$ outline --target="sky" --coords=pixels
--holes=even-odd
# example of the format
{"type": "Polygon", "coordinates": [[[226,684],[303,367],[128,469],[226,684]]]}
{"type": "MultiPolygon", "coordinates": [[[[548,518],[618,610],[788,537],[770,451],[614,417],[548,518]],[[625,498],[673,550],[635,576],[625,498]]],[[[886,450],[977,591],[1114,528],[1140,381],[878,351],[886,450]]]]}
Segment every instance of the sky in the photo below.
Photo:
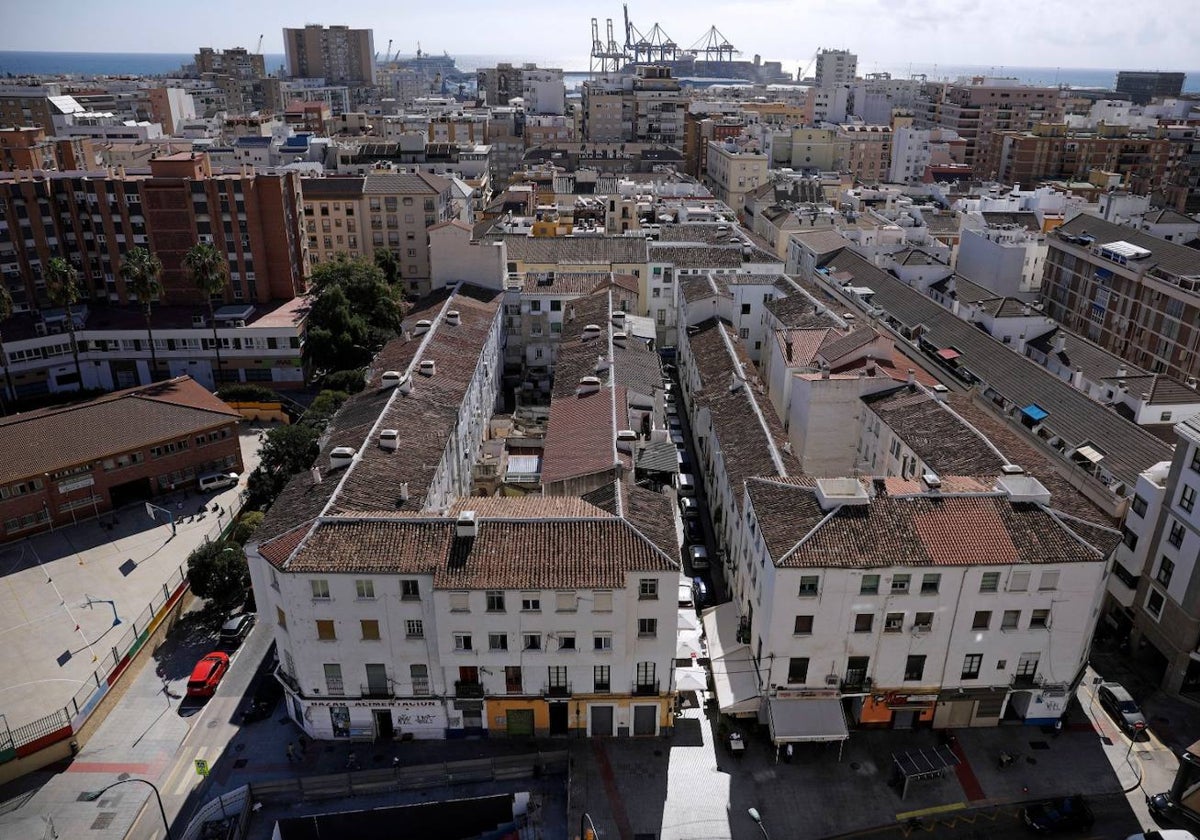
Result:
{"type": "MultiPolygon", "coordinates": [[[[648,33],[656,21],[682,49],[699,41],[713,25],[749,59],[756,53],[791,67],[807,67],[818,48],[847,49],[859,55],[859,73],[914,64],[1099,68],[1200,70],[1200,18],[1193,0],[941,0],[680,0],[673,2],[630,2],[630,16],[636,29],[648,33]]],[[[159,0],[39,0],[30,4],[1,0],[0,50],[191,53],[199,46],[255,48],[262,33],[264,53],[282,53],[282,28],[321,23],[374,29],[375,48],[381,53],[394,38],[393,48],[412,55],[417,46],[434,53],[526,56],[571,70],[587,70],[591,16],[598,17],[603,38],[606,17],[613,17],[618,40],[623,40],[622,6],[613,0],[511,0],[459,0],[447,4],[350,0],[207,0],[190,3],[164,3],[159,0]]]]}

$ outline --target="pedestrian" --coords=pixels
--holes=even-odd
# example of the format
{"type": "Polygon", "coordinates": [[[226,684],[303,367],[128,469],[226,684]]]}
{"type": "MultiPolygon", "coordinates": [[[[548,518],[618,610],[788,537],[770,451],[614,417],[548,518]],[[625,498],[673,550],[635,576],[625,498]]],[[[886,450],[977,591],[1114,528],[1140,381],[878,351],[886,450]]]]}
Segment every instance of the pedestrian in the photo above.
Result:
{"type": "Polygon", "coordinates": [[[306,756],[307,752],[307,747],[308,741],[305,735],[300,735],[298,739],[300,750],[302,756],[306,756]]]}
{"type": "Polygon", "coordinates": [[[357,757],[355,752],[353,751],[349,753],[347,761],[347,770],[358,770],[359,768],[357,757]]]}
{"type": "Polygon", "coordinates": [[[295,748],[293,743],[289,742],[286,749],[287,759],[289,763],[293,763],[296,759],[295,754],[295,748]]]}
{"type": "Polygon", "coordinates": [[[785,750],[785,762],[790,764],[792,759],[793,753],[793,743],[787,743],[785,750]]]}

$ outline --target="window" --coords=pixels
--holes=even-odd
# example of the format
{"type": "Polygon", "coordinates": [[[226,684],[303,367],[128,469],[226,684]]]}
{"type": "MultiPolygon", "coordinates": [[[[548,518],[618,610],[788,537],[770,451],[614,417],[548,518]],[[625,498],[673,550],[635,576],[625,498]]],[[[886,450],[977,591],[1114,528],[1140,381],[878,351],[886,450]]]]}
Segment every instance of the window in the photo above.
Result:
{"type": "Polygon", "coordinates": [[[547,670],[548,678],[548,686],[551,688],[568,688],[567,673],[567,666],[548,666],[547,670]]]}
{"type": "Polygon", "coordinates": [[[1173,546],[1177,548],[1181,547],[1184,536],[1184,527],[1180,522],[1172,521],[1170,526],[1170,530],[1168,538],[1168,542],[1173,546]]]}
{"type": "MultiPolygon", "coordinates": [[[[1121,526],[1122,538],[1122,543],[1131,550],[1135,550],[1138,540],[1138,536],[1131,531],[1127,526],[1121,526]]],[[[1182,538],[1182,528],[1180,535],[1182,538]]]]}
{"type": "Polygon", "coordinates": [[[282,608],[277,607],[277,623],[280,628],[286,630],[287,628],[286,614],[282,608]]]}
{"type": "Polygon", "coordinates": [[[595,633],[593,639],[593,650],[599,652],[611,652],[612,648],[612,635],[609,633],[595,633]]]}
{"type": "Polygon", "coordinates": [[[932,627],[933,617],[933,612],[917,612],[915,616],[913,627],[914,631],[923,632],[929,631],[932,627]]]}
{"type": "Polygon", "coordinates": [[[1181,494],[1179,505],[1182,509],[1188,512],[1192,512],[1195,504],[1196,492],[1195,488],[1189,485],[1185,485],[1181,494]]]}
{"type": "Polygon", "coordinates": [[[1008,589],[1013,592],[1022,592],[1027,591],[1030,579],[1030,572],[1013,572],[1011,576],[1008,589]]]}
{"type": "Polygon", "coordinates": [[[335,624],[333,620],[316,620],[317,636],[319,640],[336,640],[335,624]]]}
{"type": "Polygon", "coordinates": [[[1038,587],[1039,591],[1052,591],[1057,589],[1060,575],[1060,571],[1046,571],[1041,574],[1038,587]]]}
{"type": "Polygon", "coordinates": [[[1005,610],[1002,617],[1001,630],[1014,630],[1018,628],[1021,610],[1005,610]]]}
{"type": "Polygon", "coordinates": [[[902,630],[905,614],[902,612],[895,612],[893,613],[888,613],[885,618],[884,633],[896,633],[902,630]]]}
{"type": "Polygon", "coordinates": [[[574,633],[560,633],[558,637],[558,649],[561,651],[573,651],[577,650],[576,643],[576,637],[574,633]]]}
{"type": "Polygon", "coordinates": [[[904,679],[906,681],[918,681],[922,679],[925,665],[926,655],[909,655],[906,661],[904,679]]]}
{"type": "Polygon", "coordinates": [[[330,592],[327,580],[321,579],[311,579],[310,584],[313,599],[327,600],[330,599],[330,592]]]}
{"type": "Polygon", "coordinates": [[[1135,494],[1131,506],[1132,512],[1140,517],[1144,517],[1147,509],[1147,501],[1139,495],[1135,494]]]}
{"type": "Polygon", "coordinates": [[[575,592],[558,592],[556,595],[556,612],[575,612],[577,608],[576,597],[575,592]]]}
{"type": "Polygon", "coordinates": [[[977,679],[981,670],[982,654],[968,654],[964,657],[964,661],[960,678],[963,679],[977,679]]]}
{"type": "Polygon", "coordinates": [[[360,579],[355,581],[356,591],[356,597],[359,599],[375,599],[373,581],[368,579],[360,579]]]}
{"type": "Polygon", "coordinates": [[[921,586],[921,594],[937,594],[940,584],[941,574],[927,574],[923,575],[921,586]]]}
{"type": "Polygon", "coordinates": [[[523,692],[522,672],[520,666],[505,666],[505,685],[506,693],[513,694],[519,694],[523,692]]]}
{"type": "Polygon", "coordinates": [[[1032,611],[1029,625],[1030,629],[1043,629],[1048,628],[1050,613],[1050,609],[1036,609],[1032,611]]]}
{"type": "Polygon", "coordinates": [[[871,632],[873,628],[873,623],[874,613],[859,613],[855,615],[854,632],[859,633],[871,632]]]}
{"type": "Polygon", "coordinates": [[[593,672],[594,689],[595,693],[610,692],[611,680],[610,665],[596,665],[593,672]]]}
{"type": "Polygon", "coordinates": [[[406,639],[424,639],[423,620],[406,620],[405,625],[406,639]]]}
{"type": "Polygon", "coordinates": [[[449,595],[450,612],[469,612],[469,592],[451,592],[449,595]]]}
{"type": "Polygon", "coordinates": [[[981,578],[980,593],[993,593],[998,591],[1000,576],[1000,572],[984,572],[981,578]]]}
{"type": "Polygon", "coordinates": [[[486,611],[492,613],[501,613],[505,612],[505,597],[503,591],[488,591],[486,594],[486,611]]]}
{"type": "Polygon", "coordinates": [[[741,305],[741,315],[747,315],[751,314],[751,304],[745,304],[745,303],[741,305]]]}
{"type": "Polygon", "coordinates": [[[332,664],[326,663],[323,667],[327,693],[331,695],[342,695],[344,692],[344,687],[340,664],[332,664]]]}
{"type": "Polygon", "coordinates": [[[876,574],[867,574],[862,577],[860,585],[860,594],[865,595],[872,595],[879,593],[880,575],[876,574]]]}
{"type": "Polygon", "coordinates": [[[418,696],[429,694],[430,690],[428,675],[428,666],[424,664],[414,664],[410,666],[410,678],[412,682],[412,689],[413,695],[418,696]]]}
{"type": "Polygon", "coordinates": [[[819,576],[801,576],[799,584],[798,597],[814,597],[818,594],[819,584],[819,576]]]}
{"type": "Polygon", "coordinates": [[[806,657],[794,657],[789,659],[789,665],[787,678],[787,682],[791,684],[805,684],[807,677],[807,673],[809,666],[809,659],[806,657]]]}
{"type": "Polygon", "coordinates": [[[527,612],[536,612],[540,611],[540,597],[535,594],[523,594],[521,602],[521,610],[527,612]]]}
{"type": "Polygon", "coordinates": [[[1164,596],[1156,590],[1151,589],[1146,602],[1146,611],[1157,619],[1161,617],[1162,612],[1165,601],[1164,596]]]}
{"type": "Polygon", "coordinates": [[[794,621],[794,635],[808,635],[812,633],[813,623],[813,615],[796,615],[794,621]]]}
{"type": "Polygon", "coordinates": [[[539,651],[542,649],[541,640],[541,635],[537,633],[527,633],[523,635],[523,650],[528,651],[539,651]]]}
{"type": "Polygon", "coordinates": [[[640,579],[639,584],[639,600],[657,600],[658,596],[658,581],[655,579],[640,579]]]}
{"type": "Polygon", "coordinates": [[[467,633],[455,633],[453,635],[455,652],[467,652],[473,650],[473,640],[471,634],[467,633]]]}
{"type": "Polygon", "coordinates": [[[1200,447],[1197,447],[1192,450],[1192,455],[1190,463],[1190,468],[1192,471],[1200,473],[1200,447]]]}
{"type": "Polygon", "coordinates": [[[613,606],[613,593],[609,590],[601,590],[593,592],[593,612],[612,612],[613,606]]]}
{"type": "Polygon", "coordinates": [[[650,638],[657,636],[657,619],[653,618],[638,618],[638,634],[640,638],[650,638]]]}
{"type": "Polygon", "coordinates": [[[508,651],[508,638],[506,633],[488,633],[488,641],[489,651],[508,651]]]}
{"type": "Polygon", "coordinates": [[[360,622],[362,640],[369,641],[377,641],[381,638],[378,620],[372,620],[362,619],[360,622]]]}
{"type": "Polygon", "coordinates": [[[416,601],[420,600],[419,587],[417,579],[403,579],[400,581],[401,587],[401,600],[406,601],[416,601]]]}
{"type": "Polygon", "coordinates": [[[911,575],[907,574],[898,574],[893,576],[891,584],[891,593],[908,593],[911,579],[911,575]]]}
{"type": "Polygon", "coordinates": [[[1172,577],[1175,564],[1165,556],[1161,558],[1158,572],[1156,576],[1157,581],[1165,587],[1169,587],[1172,577]]]}
{"type": "Polygon", "coordinates": [[[989,629],[992,611],[976,611],[973,620],[972,629],[979,630],[985,630],[989,629]]]}

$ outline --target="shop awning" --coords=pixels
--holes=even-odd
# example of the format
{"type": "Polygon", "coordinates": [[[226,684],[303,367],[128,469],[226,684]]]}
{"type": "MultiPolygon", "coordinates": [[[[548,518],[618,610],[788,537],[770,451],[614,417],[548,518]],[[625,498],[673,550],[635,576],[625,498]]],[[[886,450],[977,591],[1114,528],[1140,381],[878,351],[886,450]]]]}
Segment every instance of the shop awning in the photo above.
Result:
{"type": "Polygon", "coordinates": [[[757,712],[761,702],[757,670],[748,645],[737,640],[738,614],[736,604],[731,601],[703,611],[702,618],[709,655],[714,687],[720,711],[727,714],[751,714],[757,712]]]}
{"type": "Polygon", "coordinates": [[[1104,455],[1092,446],[1085,445],[1078,447],[1075,451],[1076,455],[1094,464],[1103,459],[1104,455]]]}
{"type": "Polygon", "coordinates": [[[707,673],[703,668],[694,667],[692,668],[675,668],[675,690],[680,691],[708,691],[707,673]]]}
{"type": "Polygon", "coordinates": [[[705,656],[700,630],[681,630],[677,633],[677,647],[675,659],[701,658],[705,656]]]}
{"type": "Polygon", "coordinates": [[[961,354],[957,351],[951,348],[945,348],[937,351],[936,355],[940,358],[947,361],[951,361],[958,358],[961,354]]]}
{"type": "Polygon", "coordinates": [[[1022,414],[1034,422],[1039,422],[1049,416],[1048,412],[1035,403],[1021,409],[1022,414]]]}
{"type": "Polygon", "coordinates": [[[840,699],[834,698],[815,698],[785,699],[771,698],[768,703],[769,721],[772,740],[777,744],[788,743],[842,741],[849,737],[840,699]]]}

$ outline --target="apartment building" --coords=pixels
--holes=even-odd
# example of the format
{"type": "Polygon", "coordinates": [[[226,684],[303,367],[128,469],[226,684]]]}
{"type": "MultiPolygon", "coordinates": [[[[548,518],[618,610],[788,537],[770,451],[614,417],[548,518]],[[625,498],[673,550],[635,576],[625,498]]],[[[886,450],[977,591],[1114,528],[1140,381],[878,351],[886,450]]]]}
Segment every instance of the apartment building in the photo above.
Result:
{"type": "Polygon", "coordinates": [[[0,129],[0,172],[13,172],[19,170],[54,170],[61,171],[94,169],[97,161],[96,150],[89,137],[66,138],[48,137],[43,129],[37,128],[0,129]]]}
{"type": "Polygon", "coordinates": [[[1005,183],[1035,184],[1048,180],[1086,180],[1093,171],[1120,174],[1124,186],[1137,194],[1148,194],[1160,189],[1165,182],[1171,157],[1171,142],[1164,133],[1157,131],[1135,131],[1124,125],[1101,125],[1093,130],[1075,130],[1064,124],[1039,123],[1030,131],[997,132],[992,136],[993,158],[997,165],[998,179],[1005,183]]]}
{"type": "Polygon", "coordinates": [[[969,84],[953,83],[931,83],[926,86],[924,94],[913,107],[917,128],[943,128],[953,130],[965,141],[964,163],[973,169],[976,176],[995,180],[1000,166],[992,140],[997,133],[1005,131],[1029,131],[1039,122],[1061,122],[1064,105],[1057,88],[1018,85],[1015,80],[976,77],[969,84]]]}
{"type": "Polygon", "coordinates": [[[195,74],[198,78],[220,89],[224,94],[227,108],[234,113],[245,114],[265,108],[267,104],[267,94],[263,82],[267,76],[264,56],[260,53],[253,53],[242,47],[219,50],[208,47],[201,47],[194,57],[195,74]]]}
{"type": "Polygon", "coordinates": [[[951,129],[918,129],[910,127],[897,127],[894,131],[891,163],[888,180],[893,183],[907,184],[918,183],[925,179],[927,170],[931,167],[962,165],[965,160],[966,142],[951,129]]]}
{"type": "MultiPolygon", "coordinates": [[[[269,513],[248,552],[260,612],[272,618],[289,716],[313,738],[378,740],[406,737],[577,735],[616,736],[661,734],[671,726],[678,562],[631,524],[619,499],[650,491],[610,482],[592,497],[479,498],[472,493],[474,470],[499,393],[504,339],[501,291],[461,286],[418,305],[405,322],[412,335],[385,346],[370,374],[376,386],[355,397],[334,419],[314,473],[293,479],[269,513]]],[[[600,420],[622,388],[600,387],[563,398],[600,420]]],[[[611,435],[602,447],[612,453],[611,435]]]]}
{"type": "Polygon", "coordinates": [[[704,182],[718,199],[728,205],[741,218],[744,213],[746,195],[768,181],[768,156],[759,151],[741,147],[731,140],[721,143],[707,143],[707,167],[704,182]]]}
{"type": "Polygon", "coordinates": [[[874,184],[886,181],[890,171],[892,147],[892,131],[890,125],[844,124],[838,127],[838,138],[845,150],[843,169],[847,171],[859,182],[874,184]]]}
{"type": "Polygon", "coordinates": [[[816,86],[821,89],[827,89],[850,86],[855,82],[857,75],[857,56],[846,50],[822,49],[817,52],[815,63],[815,78],[816,86]]]}
{"type": "Polygon", "coordinates": [[[373,29],[352,29],[345,25],[324,26],[317,24],[308,24],[301,28],[283,28],[283,35],[288,74],[291,78],[319,78],[331,84],[373,85],[375,81],[375,50],[373,44],[373,29]]]}
{"type": "Polygon", "coordinates": [[[186,487],[194,489],[196,477],[212,471],[243,472],[238,433],[239,414],[186,375],[148,386],[122,390],[85,403],[6,417],[0,423],[0,446],[7,454],[0,475],[0,540],[8,541],[97,516],[135,502],[186,487]]]}
{"type": "Polygon", "coordinates": [[[1014,297],[1026,301],[1035,301],[1041,286],[1046,255],[1048,250],[1047,237],[1036,224],[1036,220],[1032,220],[1033,229],[1024,224],[1016,223],[985,224],[981,226],[962,225],[955,270],[962,276],[998,295],[1014,297]]]}
{"type": "Polygon", "coordinates": [[[1191,248],[1086,214],[1075,217],[1048,236],[1046,264],[1041,293],[1047,315],[1130,362],[1154,373],[1164,373],[1183,382],[1200,374],[1200,363],[1193,351],[1195,327],[1200,308],[1196,277],[1200,276],[1200,254],[1191,248]]]}
{"type": "Polygon", "coordinates": [[[489,106],[507,106],[513,98],[523,98],[525,113],[532,115],[563,115],[565,111],[565,87],[563,79],[563,71],[559,68],[538,68],[535,63],[515,66],[510,63],[499,63],[495,68],[482,68],[477,71],[478,88],[489,106]]]}
{"type": "Polygon", "coordinates": [[[684,115],[687,109],[687,100],[677,79],[673,78],[669,68],[649,65],[636,67],[636,74],[586,81],[582,87],[581,125],[583,137],[587,142],[640,143],[658,144],[682,148],[684,141],[684,115]]]}
{"type": "Polygon", "coordinates": [[[47,83],[39,85],[5,83],[0,85],[0,128],[38,127],[51,136],[56,133],[56,129],[66,115],[84,111],[83,107],[70,96],[63,95],[61,85],[57,83],[47,83]]]}
{"type": "Polygon", "coordinates": [[[1135,104],[1146,104],[1155,99],[1180,96],[1187,75],[1181,72],[1143,71],[1118,71],[1115,90],[1130,97],[1135,104]]]}

